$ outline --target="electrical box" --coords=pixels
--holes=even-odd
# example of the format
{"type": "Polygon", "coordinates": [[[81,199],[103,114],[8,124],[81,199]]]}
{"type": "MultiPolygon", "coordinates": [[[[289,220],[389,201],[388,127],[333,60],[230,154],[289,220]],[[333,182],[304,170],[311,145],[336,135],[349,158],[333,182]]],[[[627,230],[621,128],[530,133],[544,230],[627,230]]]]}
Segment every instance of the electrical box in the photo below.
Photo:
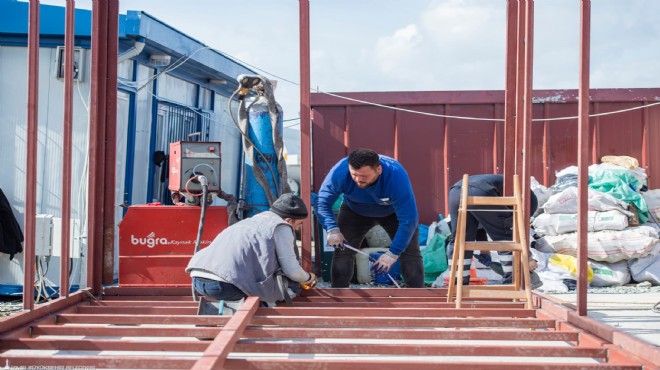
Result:
{"type": "MultiPolygon", "coordinates": [[[[47,214],[40,214],[36,216],[35,239],[35,255],[40,256],[53,256],[57,257],[61,256],[62,234],[62,218],[47,214]]],[[[80,221],[76,219],[71,219],[70,254],[70,258],[82,258],[82,239],[75,231],[80,229],[80,221]]]]}
{"type": "Polygon", "coordinates": [[[170,143],[169,164],[169,190],[173,192],[183,192],[195,194],[201,194],[202,188],[199,182],[191,179],[197,175],[202,175],[206,177],[208,181],[208,192],[220,192],[221,188],[220,184],[221,146],[220,142],[199,142],[181,141],[174,143],[170,143]]]}
{"type": "MultiPolygon", "coordinates": [[[[76,219],[71,219],[70,224],[70,258],[82,258],[82,244],[84,238],[80,234],[80,221],[76,219]]],[[[62,235],[62,218],[58,217],[54,217],[53,222],[52,255],[56,257],[61,257],[62,235]]]]}
{"type": "MultiPolygon", "coordinates": [[[[73,67],[73,81],[83,81],[84,54],[84,50],[79,47],[74,47],[73,67]]],[[[59,80],[64,78],[64,46],[58,46],[56,50],[57,66],[56,72],[56,76],[59,80]]]]}
{"type": "Polygon", "coordinates": [[[36,214],[35,237],[35,256],[50,256],[52,248],[53,228],[53,215],[45,214],[36,214]]]}

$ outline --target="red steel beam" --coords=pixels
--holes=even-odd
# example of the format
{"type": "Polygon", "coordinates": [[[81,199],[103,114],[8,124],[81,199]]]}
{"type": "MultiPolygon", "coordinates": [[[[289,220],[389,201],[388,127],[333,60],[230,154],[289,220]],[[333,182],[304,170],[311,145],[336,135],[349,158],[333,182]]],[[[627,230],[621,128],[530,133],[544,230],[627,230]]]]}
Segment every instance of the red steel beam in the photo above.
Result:
{"type": "Polygon", "coordinates": [[[285,316],[289,315],[304,316],[327,316],[331,317],[340,316],[360,316],[371,317],[386,316],[409,317],[466,317],[470,316],[479,317],[502,317],[531,318],[535,317],[535,310],[529,309],[471,309],[441,308],[437,309],[417,308],[367,307],[329,307],[325,308],[311,307],[286,307],[260,308],[255,315],[262,316],[285,316]]]}
{"type": "Polygon", "coordinates": [[[331,317],[323,316],[311,317],[289,316],[255,316],[251,322],[252,325],[290,325],[316,327],[322,326],[345,327],[381,327],[386,328],[413,327],[457,328],[496,327],[541,329],[542,328],[554,328],[555,322],[552,320],[544,320],[524,318],[513,319],[491,318],[422,318],[397,317],[395,320],[391,317],[371,317],[353,316],[331,317]]]}
{"type": "Polygon", "coordinates": [[[516,87],[515,91],[516,95],[515,143],[515,169],[512,174],[522,175],[523,171],[523,162],[522,151],[524,116],[524,83],[525,71],[524,67],[525,57],[525,24],[526,20],[525,3],[526,0],[517,0],[517,24],[516,61],[516,87]]]}
{"type": "Polygon", "coordinates": [[[87,286],[91,288],[91,292],[96,295],[101,293],[102,285],[103,239],[103,213],[104,200],[103,189],[104,163],[102,159],[105,151],[105,110],[107,106],[105,102],[106,87],[107,49],[107,24],[108,20],[107,7],[107,0],[95,0],[92,4],[91,69],[90,94],[89,172],[88,233],[87,256],[87,286]]]}
{"type": "Polygon", "coordinates": [[[581,316],[587,316],[587,275],[588,253],[588,180],[589,152],[589,110],[590,98],[589,93],[590,87],[589,83],[590,49],[590,0],[581,0],[580,15],[580,71],[578,111],[579,109],[578,128],[578,221],[578,228],[577,233],[578,245],[577,252],[578,268],[577,291],[577,313],[581,316]]]}
{"type": "Polygon", "coordinates": [[[250,322],[258,308],[260,303],[258,297],[248,297],[241,308],[232,317],[222,330],[208,347],[200,359],[195,364],[191,369],[196,370],[221,369],[228,356],[250,322]]]}
{"type": "Polygon", "coordinates": [[[103,157],[105,168],[103,194],[103,219],[102,224],[103,228],[102,241],[103,239],[102,284],[112,284],[114,279],[115,213],[118,206],[115,201],[116,173],[117,109],[117,73],[119,1],[105,1],[107,18],[107,30],[104,35],[108,38],[105,42],[107,50],[105,54],[105,78],[107,82],[105,86],[105,129],[105,143],[103,157]]]}
{"type": "Polygon", "coordinates": [[[197,312],[197,307],[121,307],[88,306],[87,306],[78,306],[78,312],[82,314],[101,314],[124,315],[195,315],[197,312]]]}
{"type": "Polygon", "coordinates": [[[67,0],[65,14],[65,36],[64,59],[64,92],[63,137],[62,200],[62,228],[60,266],[60,296],[69,296],[70,243],[71,201],[72,146],[73,99],[74,38],[75,32],[75,0],[67,0]]]}
{"type": "MultiPolygon", "coordinates": [[[[300,132],[301,146],[300,150],[301,172],[300,178],[301,182],[301,196],[309,210],[311,210],[311,142],[310,135],[311,129],[310,58],[310,27],[309,0],[299,0],[300,74],[300,132]]],[[[303,221],[301,233],[302,251],[301,255],[302,261],[302,267],[307,271],[312,271],[313,267],[312,262],[311,235],[312,225],[310,216],[303,221]]],[[[317,243],[322,239],[317,237],[317,243]]]]}
{"type": "Polygon", "coordinates": [[[85,368],[94,369],[98,368],[113,369],[182,369],[189,368],[195,363],[196,359],[192,358],[171,357],[163,356],[122,356],[124,357],[90,355],[86,356],[72,355],[62,357],[50,356],[10,355],[2,354],[0,360],[4,363],[6,359],[13,367],[20,367],[36,369],[54,367],[85,368]]]}
{"type": "Polygon", "coordinates": [[[28,311],[34,308],[35,240],[36,214],[37,157],[38,135],[38,110],[39,72],[39,0],[29,0],[28,38],[28,70],[27,123],[26,184],[25,217],[24,221],[25,231],[23,258],[24,277],[23,282],[23,308],[28,311]]]}
{"type": "Polygon", "coordinates": [[[101,327],[97,325],[84,326],[56,325],[35,325],[32,329],[32,336],[48,335],[67,336],[94,336],[117,337],[184,337],[215,338],[222,329],[221,327],[198,327],[192,328],[170,327],[147,327],[129,326],[125,327],[115,326],[101,327]]]}
{"type": "Polygon", "coordinates": [[[421,346],[417,344],[393,343],[362,343],[358,346],[353,343],[325,343],[291,342],[259,340],[252,340],[248,341],[239,341],[234,348],[235,352],[282,353],[311,354],[370,354],[412,356],[478,356],[497,357],[504,356],[527,357],[571,357],[606,358],[608,349],[594,347],[545,346],[481,345],[463,345],[425,344],[421,346]]]}
{"type": "Polygon", "coordinates": [[[78,303],[83,300],[84,294],[82,290],[65,298],[61,298],[41,304],[36,308],[28,312],[24,312],[0,318],[0,335],[3,335],[10,331],[54,313],[67,308],[74,304],[78,303]]]}
{"type": "Polygon", "coordinates": [[[475,329],[465,330],[442,330],[418,328],[413,329],[405,328],[380,328],[376,331],[372,328],[321,328],[312,328],[308,327],[300,328],[259,326],[261,327],[248,327],[244,333],[246,338],[350,338],[373,339],[399,339],[432,340],[482,340],[505,341],[558,341],[577,342],[579,333],[564,331],[539,331],[502,329],[486,330],[475,329]]]}
{"type": "Polygon", "coordinates": [[[95,324],[131,325],[136,324],[154,324],[173,325],[177,324],[186,325],[192,324],[207,325],[225,325],[230,318],[226,316],[195,316],[195,314],[181,315],[133,315],[111,314],[88,314],[72,313],[58,315],[57,320],[58,323],[95,324]]]}
{"type": "Polygon", "coordinates": [[[226,360],[225,369],[259,369],[268,370],[272,369],[303,370],[312,369],[363,370],[367,368],[383,370],[394,370],[407,369],[413,366],[417,370],[436,370],[440,368],[473,370],[488,369],[515,370],[558,369],[567,369],[634,370],[641,370],[640,365],[611,365],[599,363],[567,363],[563,362],[553,363],[511,362],[500,362],[494,363],[489,361],[479,362],[434,362],[426,362],[416,361],[412,366],[410,361],[402,360],[379,360],[373,359],[355,360],[333,359],[298,359],[266,358],[252,358],[248,359],[236,359],[226,360]]]}
{"type": "MultiPolygon", "coordinates": [[[[523,91],[524,101],[522,127],[523,135],[522,149],[523,153],[521,189],[522,193],[523,203],[523,230],[529,230],[530,225],[529,222],[531,216],[530,209],[530,186],[532,151],[531,139],[532,133],[532,122],[533,110],[532,106],[533,94],[533,61],[534,19],[534,0],[525,0],[525,5],[524,10],[525,14],[524,49],[524,89],[523,91]]],[[[528,233],[524,232],[525,238],[520,242],[528,248],[528,233]]]]}
{"type": "Polygon", "coordinates": [[[506,41],[506,59],[505,82],[505,111],[504,116],[505,120],[504,129],[504,159],[502,172],[504,176],[504,195],[511,196],[513,192],[512,178],[515,171],[515,128],[516,106],[516,86],[517,52],[516,48],[517,32],[518,26],[517,22],[518,0],[507,0],[506,41]]]}

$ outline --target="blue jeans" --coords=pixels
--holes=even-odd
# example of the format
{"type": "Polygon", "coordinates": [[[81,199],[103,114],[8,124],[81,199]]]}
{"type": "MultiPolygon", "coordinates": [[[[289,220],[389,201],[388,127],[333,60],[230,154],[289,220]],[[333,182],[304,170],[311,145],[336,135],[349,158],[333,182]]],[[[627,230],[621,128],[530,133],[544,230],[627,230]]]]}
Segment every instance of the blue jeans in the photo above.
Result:
{"type": "Polygon", "coordinates": [[[234,285],[229,283],[197,277],[193,277],[193,286],[196,292],[200,295],[208,297],[220,301],[218,300],[236,301],[247,297],[247,295],[234,285]]]}

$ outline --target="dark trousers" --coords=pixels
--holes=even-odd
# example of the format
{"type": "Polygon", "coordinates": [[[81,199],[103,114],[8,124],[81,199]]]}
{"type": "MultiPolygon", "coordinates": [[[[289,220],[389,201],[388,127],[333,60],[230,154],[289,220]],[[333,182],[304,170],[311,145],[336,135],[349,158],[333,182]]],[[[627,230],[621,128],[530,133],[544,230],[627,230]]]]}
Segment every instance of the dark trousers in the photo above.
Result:
{"type": "MultiPolygon", "coordinates": [[[[359,215],[346,206],[342,205],[337,219],[339,228],[349,244],[358,249],[369,230],[377,225],[382,226],[393,240],[399,224],[396,214],[384,217],[367,217],[359,215]]],[[[418,240],[418,231],[416,230],[408,245],[399,258],[402,277],[407,286],[413,288],[424,288],[424,279],[423,263],[418,240]]],[[[345,247],[345,250],[335,249],[332,260],[331,275],[332,288],[347,288],[352,279],[354,270],[356,252],[345,247]]]]}
{"type": "Polygon", "coordinates": [[[216,300],[237,301],[248,296],[234,285],[229,283],[203,278],[193,277],[192,282],[195,290],[199,295],[208,297],[216,300]]]}
{"type": "MultiPolygon", "coordinates": [[[[465,241],[477,241],[477,230],[480,224],[493,241],[512,241],[513,214],[512,210],[505,207],[491,206],[470,206],[466,219],[465,241]],[[490,211],[480,211],[479,213],[478,209],[486,209],[490,211]],[[503,209],[501,212],[495,211],[499,208],[503,209]]],[[[449,259],[451,260],[458,218],[458,211],[460,203],[461,193],[461,186],[450,188],[449,197],[449,207],[450,211],[452,240],[448,249],[449,259]]],[[[512,269],[512,252],[498,252],[504,273],[505,280],[511,277],[512,269]]],[[[473,251],[465,251],[464,257],[464,271],[463,276],[469,278],[472,256],[473,258],[473,251]]],[[[494,195],[475,187],[468,187],[468,196],[494,196],[494,195]]]]}

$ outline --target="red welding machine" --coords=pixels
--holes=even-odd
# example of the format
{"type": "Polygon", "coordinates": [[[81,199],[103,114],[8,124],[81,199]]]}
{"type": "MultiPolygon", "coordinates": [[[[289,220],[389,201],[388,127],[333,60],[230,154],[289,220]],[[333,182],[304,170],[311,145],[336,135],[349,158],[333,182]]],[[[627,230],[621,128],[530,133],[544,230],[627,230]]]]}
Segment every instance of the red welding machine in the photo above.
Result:
{"type": "MultiPolygon", "coordinates": [[[[119,226],[119,286],[136,287],[182,287],[191,285],[191,279],[184,270],[194,252],[200,216],[200,207],[138,205],[130,207],[119,226]]],[[[206,219],[201,241],[201,248],[207,247],[217,235],[228,226],[227,208],[223,206],[208,206],[206,213],[206,219]]]]}

